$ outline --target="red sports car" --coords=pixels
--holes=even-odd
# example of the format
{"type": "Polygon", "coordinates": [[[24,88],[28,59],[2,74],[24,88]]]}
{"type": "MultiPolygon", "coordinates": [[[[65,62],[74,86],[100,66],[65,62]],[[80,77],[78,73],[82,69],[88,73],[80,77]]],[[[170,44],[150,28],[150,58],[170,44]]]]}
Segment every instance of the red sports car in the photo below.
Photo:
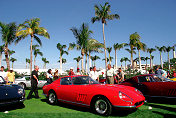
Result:
{"type": "Polygon", "coordinates": [[[173,98],[175,97],[176,99],[176,82],[169,80],[171,79],[164,78],[164,77],[153,74],[148,74],[144,75],[141,75],[133,77],[129,79],[128,79],[122,83],[120,84],[122,85],[126,85],[134,87],[140,90],[144,95],[144,96],[151,97],[160,97],[173,98]]]}
{"type": "Polygon", "coordinates": [[[102,115],[110,115],[112,111],[113,108],[137,108],[144,104],[145,98],[140,91],[132,87],[129,87],[121,85],[110,85],[100,84],[88,76],[80,76],[76,75],[78,76],[68,76],[62,77],[50,84],[43,87],[43,92],[46,96],[47,97],[50,104],[56,104],[59,100],[59,102],[70,103],[70,104],[82,106],[91,108],[95,113],[102,115]]]}

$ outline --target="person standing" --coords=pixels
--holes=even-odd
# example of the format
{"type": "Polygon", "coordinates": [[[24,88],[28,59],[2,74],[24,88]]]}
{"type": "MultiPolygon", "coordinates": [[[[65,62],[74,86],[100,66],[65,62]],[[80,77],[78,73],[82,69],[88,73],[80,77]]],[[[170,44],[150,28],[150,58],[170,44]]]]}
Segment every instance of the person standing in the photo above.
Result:
{"type": "Polygon", "coordinates": [[[113,77],[115,73],[114,74],[114,69],[110,67],[112,66],[109,64],[108,64],[107,77],[107,81],[106,79],[108,85],[109,84],[114,84],[114,77],[113,77]]]}
{"type": "Polygon", "coordinates": [[[55,69],[54,76],[54,80],[57,80],[59,77],[58,69],[55,69]]]}
{"type": "Polygon", "coordinates": [[[120,67],[117,75],[118,81],[118,85],[119,83],[124,81],[124,74],[121,68],[120,67]]]}
{"type": "Polygon", "coordinates": [[[4,66],[1,66],[0,75],[1,76],[6,80],[4,81],[8,81],[7,78],[7,72],[4,71],[4,66]]]}
{"type": "Polygon", "coordinates": [[[14,73],[12,68],[11,67],[7,74],[8,83],[10,84],[14,84],[15,82],[15,73],[14,73]]]}
{"type": "Polygon", "coordinates": [[[39,67],[37,66],[34,67],[36,68],[32,71],[31,76],[31,89],[28,95],[27,99],[31,99],[31,98],[34,91],[35,97],[35,98],[39,98],[38,91],[38,86],[37,88],[38,82],[38,73],[39,67]]]}
{"type": "Polygon", "coordinates": [[[79,68],[77,68],[77,73],[76,71],[75,75],[82,75],[82,73],[81,73],[79,68]]]}
{"type": "Polygon", "coordinates": [[[73,71],[73,67],[70,68],[69,76],[75,75],[73,71]]]}
{"type": "Polygon", "coordinates": [[[47,82],[49,84],[51,84],[53,81],[53,77],[51,68],[50,70],[49,68],[46,76],[47,82]]]}
{"type": "Polygon", "coordinates": [[[164,72],[160,69],[159,70],[159,66],[156,66],[155,69],[155,74],[160,75],[158,76],[163,76],[164,72]]]}
{"type": "Polygon", "coordinates": [[[90,71],[89,76],[94,80],[99,82],[99,75],[97,71],[96,70],[96,66],[94,66],[93,69],[93,71],[90,71]]]}

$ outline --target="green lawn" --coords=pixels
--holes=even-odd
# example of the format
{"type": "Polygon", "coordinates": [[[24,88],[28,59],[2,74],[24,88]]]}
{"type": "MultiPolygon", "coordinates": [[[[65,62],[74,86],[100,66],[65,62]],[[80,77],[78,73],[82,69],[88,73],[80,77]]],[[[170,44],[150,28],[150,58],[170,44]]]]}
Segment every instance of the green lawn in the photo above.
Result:
{"type": "MultiPolygon", "coordinates": [[[[36,99],[34,98],[29,100],[25,100],[24,105],[24,107],[9,106],[8,108],[5,107],[1,108],[0,114],[0,118],[25,118],[40,118],[47,117],[45,118],[51,117],[53,118],[58,117],[56,118],[61,117],[77,118],[88,117],[92,118],[94,117],[96,118],[103,117],[92,113],[89,109],[80,107],[76,107],[71,105],[62,104],[56,105],[50,105],[48,104],[46,99],[42,94],[42,90],[39,90],[39,94],[41,98],[42,99],[36,99]],[[8,113],[4,113],[4,111],[8,111],[8,113]]],[[[166,118],[164,117],[171,118],[176,118],[176,105],[163,104],[155,103],[147,103],[139,108],[135,111],[131,112],[125,111],[114,112],[111,116],[108,117],[113,118],[122,117],[129,118],[166,118]],[[150,105],[152,108],[151,110],[147,109],[149,108],[150,105]]],[[[26,97],[28,94],[29,90],[26,90],[26,97]]]]}

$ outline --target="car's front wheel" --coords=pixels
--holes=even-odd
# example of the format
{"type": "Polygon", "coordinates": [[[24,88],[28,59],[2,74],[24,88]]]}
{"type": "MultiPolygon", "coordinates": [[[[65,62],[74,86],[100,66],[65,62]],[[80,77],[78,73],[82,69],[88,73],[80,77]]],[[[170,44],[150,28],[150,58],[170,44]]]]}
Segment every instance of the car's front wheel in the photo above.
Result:
{"type": "Polygon", "coordinates": [[[106,116],[111,114],[112,112],[112,106],[108,99],[104,97],[97,97],[94,101],[92,105],[94,105],[92,107],[94,112],[101,115],[105,115],[106,116]]]}
{"type": "Polygon", "coordinates": [[[49,93],[48,100],[50,104],[57,104],[57,97],[55,93],[55,91],[54,93],[53,91],[49,93]]]}

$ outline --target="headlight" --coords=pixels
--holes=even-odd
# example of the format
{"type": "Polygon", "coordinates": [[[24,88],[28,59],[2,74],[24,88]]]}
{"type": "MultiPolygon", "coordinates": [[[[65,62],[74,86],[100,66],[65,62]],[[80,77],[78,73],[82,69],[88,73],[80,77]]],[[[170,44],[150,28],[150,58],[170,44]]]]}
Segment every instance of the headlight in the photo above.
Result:
{"type": "Polygon", "coordinates": [[[124,93],[120,91],[119,92],[119,98],[124,101],[127,102],[132,102],[133,100],[133,99],[129,97],[129,96],[124,93]]]}
{"type": "Polygon", "coordinates": [[[22,95],[24,92],[22,88],[19,88],[18,90],[18,94],[22,95]]]}
{"type": "Polygon", "coordinates": [[[142,92],[139,90],[135,88],[135,91],[141,95],[143,96],[142,92]]]}

